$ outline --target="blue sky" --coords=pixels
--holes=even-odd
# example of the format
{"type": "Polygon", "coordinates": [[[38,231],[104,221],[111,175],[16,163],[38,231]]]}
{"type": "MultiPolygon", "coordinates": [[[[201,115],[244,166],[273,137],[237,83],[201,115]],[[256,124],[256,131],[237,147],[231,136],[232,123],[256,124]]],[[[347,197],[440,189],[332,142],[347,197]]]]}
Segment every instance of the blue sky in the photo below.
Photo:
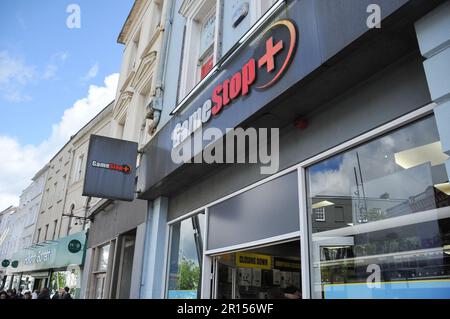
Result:
{"type": "Polygon", "coordinates": [[[27,187],[34,174],[67,140],[73,134],[114,98],[124,47],[117,43],[117,38],[133,4],[133,0],[41,0],[37,1],[25,0],[0,1],[0,160],[14,164],[8,172],[0,172],[0,210],[6,207],[8,202],[15,201],[23,188],[27,187]],[[70,4],[77,4],[81,10],[80,14],[81,28],[69,28],[66,22],[71,13],[66,11],[70,4]]]}
{"type": "Polygon", "coordinates": [[[53,0],[32,1],[28,0],[1,1],[0,18],[0,52],[7,51],[10,58],[20,60],[37,74],[25,84],[14,89],[13,97],[5,97],[3,93],[0,99],[2,116],[0,118],[0,134],[7,134],[15,137],[22,143],[38,143],[50,134],[52,124],[58,122],[64,110],[72,105],[74,101],[85,95],[89,84],[101,84],[105,76],[119,71],[123,47],[115,41],[132,6],[133,0],[79,0],[75,1],[53,0]],[[65,24],[70,13],[66,12],[67,5],[77,3],[81,10],[81,29],[69,29],[65,24]],[[97,64],[99,72],[91,72],[92,79],[87,77],[89,70],[95,71],[97,64]],[[16,92],[20,96],[14,96],[16,92]]]}

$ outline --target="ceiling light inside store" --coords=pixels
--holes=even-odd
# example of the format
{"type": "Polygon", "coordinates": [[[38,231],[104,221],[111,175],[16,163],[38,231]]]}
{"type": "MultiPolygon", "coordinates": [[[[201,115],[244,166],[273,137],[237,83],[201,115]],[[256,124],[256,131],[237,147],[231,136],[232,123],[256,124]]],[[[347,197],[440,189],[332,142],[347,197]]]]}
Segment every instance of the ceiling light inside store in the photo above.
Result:
{"type": "Polygon", "coordinates": [[[395,162],[404,169],[408,169],[425,163],[430,162],[432,166],[436,166],[445,163],[445,161],[449,159],[449,156],[442,152],[442,147],[440,141],[425,145],[415,148],[403,151],[395,154],[395,162]]]}
{"type": "Polygon", "coordinates": [[[435,187],[436,188],[445,193],[448,195],[450,195],[450,183],[447,182],[447,183],[440,184],[434,185],[435,187]]]}
{"type": "Polygon", "coordinates": [[[312,207],[314,209],[335,205],[333,202],[328,201],[324,200],[326,201],[323,201],[313,204],[312,207]]]}

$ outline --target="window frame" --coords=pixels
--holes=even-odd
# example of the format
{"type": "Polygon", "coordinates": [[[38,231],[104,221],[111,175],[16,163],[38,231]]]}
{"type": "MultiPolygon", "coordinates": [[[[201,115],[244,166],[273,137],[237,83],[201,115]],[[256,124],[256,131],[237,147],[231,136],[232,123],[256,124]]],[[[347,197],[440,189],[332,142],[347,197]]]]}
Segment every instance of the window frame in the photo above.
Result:
{"type": "Polygon", "coordinates": [[[168,223],[168,235],[166,239],[166,247],[165,252],[168,254],[165,256],[164,279],[165,280],[163,285],[164,289],[163,294],[163,298],[168,299],[169,290],[170,270],[172,248],[173,230],[174,226],[190,220],[196,216],[204,215],[204,230],[203,232],[204,236],[202,239],[202,264],[199,264],[200,270],[200,281],[198,289],[200,290],[201,299],[203,298],[205,285],[204,284],[204,271],[205,261],[204,257],[206,249],[207,227],[207,219],[208,213],[207,208],[188,215],[181,219],[177,219],[168,223]]]}
{"type": "MultiPolygon", "coordinates": [[[[313,299],[313,282],[311,276],[311,263],[310,246],[312,242],[312,235],[310,228],[313,222],[307,206],[307,179],[306,170],[311,166],[333,156],[363,144],[411,123],[433,114],[437,103],[430,103],[406,114],[400,117],[387,122],[338,145],[332,148],[283,170],[277,173],[239,190],[233,193],[201,206],[167,223],[166,250],[164,273],[161,279],[165,279],[164,286],[164,297],[168,296],[166,294],[168,286],[171,246],[172,237],[171,230],[172,225],[189,218],[198,213],[205,212],[205,239],[208,238],[208,225],[209,215],[208,208],[219,203],[293,171],[297,171],[298,176],[300,228],[299,233],[301,240],[301,262],[304,267],[301,267],[302,295],[303,299],[313,299]]],[[[202,293],[201,298],[210,298],[210,279],[211,273],[204,269],[210,269],[212,265],[211,261],[214,255],[204,245],[202,273],[202,293]]],[[[262,244],[274,242],[275,238],[269,238],[254,244],[262,244]]],[[[248,244],[246,244],[234,249],[240,249],[248,247],[248,244]]],[[[288,239],[284,237],[280,239],[288,239]]]]}
{"type": "Polygon", "coordinates": [[[223,11],[222,4],[222,0],[201,0],[192,5],[182,14],[186,18],[185,33],[183,41],[182,56],[177,97],[178,102],[184,99],[195,87],[201,80],[201,68],[200,61],[212,55],[213,57],[213,67],[216,65],[220,58],[221,53],[220,42],[221,37],[220,26],[222,22],[222,17],[223,11]],[[215,19],[214,42],[211,44],[213,49],[211,55],[205,54],[212,48],[208,47],[204,52],[201,52],[201,46],[202,26],[215,14],[215,19]],[[196,75],[194,80],[190,75],[194,73],[196,75]]]}

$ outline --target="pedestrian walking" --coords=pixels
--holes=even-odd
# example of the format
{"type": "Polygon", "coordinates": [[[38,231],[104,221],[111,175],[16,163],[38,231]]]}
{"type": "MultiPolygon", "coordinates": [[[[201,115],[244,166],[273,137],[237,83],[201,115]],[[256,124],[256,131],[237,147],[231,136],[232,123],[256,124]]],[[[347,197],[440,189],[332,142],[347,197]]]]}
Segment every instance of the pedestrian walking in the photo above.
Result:
{"type": "Polygon", "coordinates": [[[24,299],[32,299],[32,293],[28,291],[26,292],[25,292],[23,300],[24,299]]]}
{"type": "Polygon", "coordinates": [[[38,290],[34,290],[32,294],[32,299],[37,299],[38,295],[38,290]]]}
{"type": "Polygon", "coordinates": [[[73,299],[69,291],[70,291],[69,287],[65,287],[64,290],[63,300],[64,299],[73,299]]]}
{"type": "Polygon", "coordinates": [[[50,299],[50,295],[49,290],[47,287],[44,287],[39,294],[37,298],[38,299],[50,299]]]}
{"type": "Polygon", "coordinates": [[[0,294],[0,299],[9,299],[8,296],[8,295],[5,291],[1,291],[0,294]]]}

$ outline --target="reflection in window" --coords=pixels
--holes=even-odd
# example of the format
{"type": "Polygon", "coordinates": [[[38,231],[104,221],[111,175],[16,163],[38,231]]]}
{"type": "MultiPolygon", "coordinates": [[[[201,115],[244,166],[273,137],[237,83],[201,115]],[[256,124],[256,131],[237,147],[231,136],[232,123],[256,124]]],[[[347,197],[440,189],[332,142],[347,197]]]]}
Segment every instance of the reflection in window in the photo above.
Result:
{"type": "Polygon", "coordinates": [[[204,214],[199,214],[183,221],[172,226],[171,233],[171,244],[169,270],[168,299],[199,299],[201,292],[200,288],[201,276],[201,270],[203,251],[204,225],[205,221],[204,214]]]}
{"type": "Polygon", "coordinates": [[[99,259],[97,271],[104,272],[108,271],[107,270],[109,257],[110,247],[110,245],[107,245],[100,248],[99,257],[99,259]]]}
{"type": "Polygon", "coordinates": [[[450,196],[449,184],[445,163],[449,158],[442,150],[434,117],[429,117],[349,151],[326,160],[308,168],[308,183],[309,203],[312,219],[313,245],[312,249],[314,293],[317,298],[450,298],[450,196]],[[317,208],[326,209],[326,221],[318,221],[317,208]]]}

